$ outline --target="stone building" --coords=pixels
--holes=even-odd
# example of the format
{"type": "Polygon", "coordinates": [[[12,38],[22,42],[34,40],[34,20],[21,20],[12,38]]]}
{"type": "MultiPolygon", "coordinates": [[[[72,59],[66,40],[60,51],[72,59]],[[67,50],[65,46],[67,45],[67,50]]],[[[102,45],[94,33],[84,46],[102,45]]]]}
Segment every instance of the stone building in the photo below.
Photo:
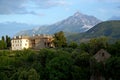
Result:
{"type": "Polygon", "coordinates": [[[93,56],[96,60],[98,62],[103,62],[109,58],[110,58],[111,55],[106,51],[103,49],[100,50],[93,56]]]}
{"type": "Polygon", "coordinates": [[[12,50],[21,50],[30,48],[34,49],[38,49],[45,48],[54,47],[53,42],[52,44],[53,38],[51,35],[39,34],[38,35],[34,35],[30,37],[28,36],[17,36],[13,37],[12,41],[11,39],[11,43],[12,45],[11,46],[12,50]]]}
{"type": "Polygon", "coordinates": [[[105,79],[103,75],[104,72],[103,71],[105,70],[105,61],[111,57],[111,55],[106,51],[104,49],[99,50],[93,57],[95,59],[94,61],[91,61],[91,66],[90,67],[91,67],[91,72],[92,72],[92,75],[91,75],[90,80],[105,80],[105,79]],[[101,67],[101,70],[98,67],[96,67],[99,64],[99,65],[102,65],[100,66],[101,67]],[[101,70],[102,70],[102,71],[101,70]]]}

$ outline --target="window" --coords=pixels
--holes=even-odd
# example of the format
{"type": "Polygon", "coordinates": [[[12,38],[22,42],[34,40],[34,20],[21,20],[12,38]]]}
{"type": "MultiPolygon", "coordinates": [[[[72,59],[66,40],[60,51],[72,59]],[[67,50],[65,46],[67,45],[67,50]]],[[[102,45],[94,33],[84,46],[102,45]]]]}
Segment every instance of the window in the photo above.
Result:
{"type": "Polygon", "coordinates": [[[24,45],[27,46],[27,44],[24,45]]]}
{"type": "Polygon", "coordinates": [[[102,58],[104,55],[104,53],[102,53],[102,58]]]}

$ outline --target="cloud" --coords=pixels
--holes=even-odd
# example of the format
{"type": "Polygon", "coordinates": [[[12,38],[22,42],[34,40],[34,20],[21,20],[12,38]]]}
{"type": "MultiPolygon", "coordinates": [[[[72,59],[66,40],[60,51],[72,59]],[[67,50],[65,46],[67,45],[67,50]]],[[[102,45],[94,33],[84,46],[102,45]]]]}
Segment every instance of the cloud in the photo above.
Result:
{"type": "Polygon", "coordinates": [[[25,13],[26,13],[26,11],[24,7],[24,2],[26,1],[22,0],[17,0],[19,1],[13,0],[0,0],[0,14],[9,14],[14,13],[12,14],[17,13],[22,13],[20,14],[25,13]]]}
{"type": "Polygon", "coordinates": [[[34,10],[35,9],[33,9],[30,11],[29,11],[31,8],[41,9],[45,9],[58,6],[62,6],[67,5],[67,2],[64,0],[0,0],[0,14],[36,14],[34,10]]]}
{"type": "Polygon", "coordinates": [[[34,4],[35,2],[36,7],[44,9],[47,9],[53,7],[60,6],[64,6],[70,4],[65,0],[38,0],[34,1],[36,0],[31,0],[34,4]]]}

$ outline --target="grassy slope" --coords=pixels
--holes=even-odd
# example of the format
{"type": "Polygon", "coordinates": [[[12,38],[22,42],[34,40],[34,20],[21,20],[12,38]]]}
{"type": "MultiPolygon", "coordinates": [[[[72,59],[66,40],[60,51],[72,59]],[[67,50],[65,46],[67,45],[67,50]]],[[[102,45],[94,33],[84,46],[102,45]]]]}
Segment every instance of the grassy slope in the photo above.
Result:
{"type": "Polygon", "coordinates": [[[102,22],[98,24],[86,32],[85,33],[81,33],[69,36],[68,38],[71,42],[72,40],[75,41],[85,41],[91,38],[97,38],[95,37],[105,36],[113,40],[120,39],[120,21],[104,21],[106,22],[102,22]]]}

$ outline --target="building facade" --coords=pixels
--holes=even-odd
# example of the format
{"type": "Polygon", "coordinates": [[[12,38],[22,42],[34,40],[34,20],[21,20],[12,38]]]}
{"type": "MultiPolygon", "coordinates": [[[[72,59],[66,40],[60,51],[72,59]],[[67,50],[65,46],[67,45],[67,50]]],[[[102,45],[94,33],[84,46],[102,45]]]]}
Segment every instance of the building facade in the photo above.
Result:
{"type": "Polygon", "coordinates": [[[11,46],[12,50],[21,50],[26,48],[27,50],[30,46],[30,40],[28,36],[15,36],[11,41],[11,46]]]}
{"type": "Polygon", "coordinates": [[[111,55],[106,51],[104,49],[99,50],[93,57],[95,60],[94,61],[91,61],[90,67],[91,67],[91,72],[93,73],[91,74],[90,80],[105,80],[105,77],[103,76],[103,72],[101,72],[105,70],[105,65],[107,65],[105,63],[105,61],[111,57],[111,55]],[[98,64],[101,64],[99,65],[101,68],[98,68],[98,64]],[[96,64],[96,63],[98,63],[96,64]],[[102,69],[100,70],[100,69],[102,69]],[[101,70],[103,70],[101,71],[101,70]],[[95,62],[96,61],[96,62],[95,62]],[[97,66],[97,67],[96,67],[97,66]]]}
{"type": "Polygon", "coordinates": [[[111,57],[111,56],[108,52],[103,49],[100,50],[93,56],[96,60],[98,62],[106,62],[104,61],[111,57]]]}
{"type": "Polygon", "coordinates": [[[42,35],[38,34],[40,35],[33,35],[32,37],[26,36],[17,36],[13,37],[12,41],[11,39],[11,45],[12,43],[11,48],[13,50],[21,50],[30,48],[35,49],[39,49],[43,48],[54,47],[53,42],[52,44],[53,38],[53,37],[49,35],[44,35],[40,34],[42,35]]]}

